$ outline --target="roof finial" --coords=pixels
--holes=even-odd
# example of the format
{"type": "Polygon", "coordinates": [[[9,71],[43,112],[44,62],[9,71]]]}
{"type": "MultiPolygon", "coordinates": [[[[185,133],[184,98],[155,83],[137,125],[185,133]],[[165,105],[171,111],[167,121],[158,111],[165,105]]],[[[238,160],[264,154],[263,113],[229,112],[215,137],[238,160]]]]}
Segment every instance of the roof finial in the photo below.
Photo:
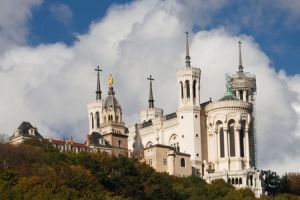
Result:
{"type": "Polygon", "coordinates": [[[189,33],[188,32],[184,32],[186,33],[186,57],[185,58],[186,62],[185,60],[186,66],[187,67],[191,67],[190,64],[190,60],[191,58],[189,54],[189,46],[188,37],[189,33]]]}
{"type": "Polygon", "coordinates": [[[242,57],[241,48],[241,41],[238,42],[239,46],[239,71],[237,72],[242,73],[243,73],[242,57]]]}
{"type": "Polygon", "coordinates": [[[113,81],[114,83],[112,74],[110,74],[108,79],[109,89],[108,94],[110,95],[114,95],[115,94],[113,88],[113,81]]]}
{"type": "Polygon", "coordinates": [[[101,98],[101,94],[102,92],[100,86],[100,72],[99,74],[100,70],[102,73],[102,71],[99,67],[98,65],[97,68],[94,70],[97,71],[97,85],[96,96],[96,100],[100,100],[101,98]]]}
{"type": "Polygon", "coordinates": [[[154,108],[154,101],[153,97],[152,84],[153,79],[154,80],[152,76],[150,74],[149,78],[146,79],[150,81],[150,85],[149,98],[148,103],[149,101],[149,108],[154,108]]]}

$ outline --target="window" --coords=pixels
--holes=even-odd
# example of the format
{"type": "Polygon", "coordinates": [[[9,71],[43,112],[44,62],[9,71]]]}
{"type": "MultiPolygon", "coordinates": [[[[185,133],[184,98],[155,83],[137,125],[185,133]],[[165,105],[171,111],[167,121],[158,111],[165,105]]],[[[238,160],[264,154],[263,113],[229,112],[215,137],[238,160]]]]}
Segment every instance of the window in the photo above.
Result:
{"type": "Polygon", "coordinates": [[[97,128],[100,128],[100,120],[99,113],[97,110],[96,115],[96,124],[97,128]]]}
{"type": "Polygon", "coordinates": [[[118,144],[119,149],[121,146],[121,141],[119,139],[118,144]]]}
{"type": "Polygon", "coordinates": [[[181,158],[180,162],[180,166],[183,167],[185,167],[185,159],[183,158],[181,158]]]}
{"type": "Polygon", "coordinates": [[[163,164],[166,165],[167,165],[167,159],[165,157],[163,160],[163,164]]]}
{"type": "Polygon", "coordinates": [[[190,85],[189,80],[187,80],[185,81],[186,93],[186,97],[189,98],[190,98],[190,85]]]}
{"type": "Polygon", "coordinates": [[[183,85],[182,81],[180,81],[180,85],[181,93],[181,98],[183,99],[184,98],[183,89],[183,85]]]}
{"type": "Polygon", "coordinates": [[[194,80],[193,83],[193,98],[196,98],[196,80],[194,80]]]}
{"type": "Polygon", "coordinates": [[[225,155],[224,142],[224,133],[223,128],[220,128],[220,132],[219,130],[220,136],[220,156],[222,159],[225,155]]]}
{"type": "Polygon", "coordinates": [[[241,186],[242,182],[242,179],[240,177],[239,179],[239,183],[241,186]]]}
{"type": "Polygon", "coordinates": [[[93,113],[90,113],[90,119],[92,123],[92,129],[94,129],[94,122],[93,113]]]}
{"type": "Polygon", "coordinates": [[[230,156],[233,157],[235,156],[235,140],[234,131],[234,127],[232,123],[229,127],[229,131],[230,147],[230,156]]]}
{"type": "Polygon", "coordinates": [[[240,151],[241,157],[244,157],[244,144],[245,130],[245,123],[247,122],[243,121],[242,122],[242,126],[240,132],[240,151]]]}

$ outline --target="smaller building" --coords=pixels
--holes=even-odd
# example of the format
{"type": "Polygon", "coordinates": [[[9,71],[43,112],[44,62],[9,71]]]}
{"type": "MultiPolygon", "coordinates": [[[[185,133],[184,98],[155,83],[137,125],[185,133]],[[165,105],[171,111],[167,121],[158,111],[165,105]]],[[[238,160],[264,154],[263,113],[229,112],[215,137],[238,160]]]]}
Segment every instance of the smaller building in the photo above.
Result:
{"type": "Polygon", "coordinates": [[[192,171],[190,156],[189,154],[184,153],[176,151],[175,148],[173,148],[169,146],[160,144],[155,144],[157,145],[152,145],[144,150],[144,159],[146,163],[147,164],[155,169],[156,171],[161,172],[166,172],[170,174],[170,175],[181,176],[190,176],[192,173],[191,169],[192,171]]]}
{"type": "Polygon", "coordinates": [[[16,145],[22,143],[26,140],[31,139],[43,139],[42,135],[39,133],[37,128],[32,126],[33,125],[29,122],[25,122],[25,121],[21,123],[21,124],[18,128],[9,139],[9,143],[16,145]]]}

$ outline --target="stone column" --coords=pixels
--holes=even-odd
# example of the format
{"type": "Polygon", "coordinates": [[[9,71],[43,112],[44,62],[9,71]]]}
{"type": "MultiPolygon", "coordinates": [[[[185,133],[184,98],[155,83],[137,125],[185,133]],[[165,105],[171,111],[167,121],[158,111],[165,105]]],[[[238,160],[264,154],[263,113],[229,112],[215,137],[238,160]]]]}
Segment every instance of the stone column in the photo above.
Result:
{"type": "Polygon", "coordinates": [[[218,149],[220,149],[218,141],[218,130],[216,130],[218,129],[214,130],[214,143],[213,147],[214,151],[215,155],[214,153],[215,160],[218,160],[219,156],[219,154],[220,150],[218,149]]]}
{"type": "Polygon", "coordinates": [[[227,127],[223,127],[224,135],[224,146],[225,152],[224,150],[225,156],[225,158],[228,158],[229,156],[229,144],[228,140],[229,142],[228,137],[228,128],[227,127]]]}
{"type": "Polygon", "coordinates": [[[249,163],[250,159],[250,151],[249,136],[249,128],[245,128],[245,137],[244,148],[245,146],[244,151],[244,155],[246,162],[246,167],[249,168],[250,166],[249,167],[250,161],[249,163]]]}
{"type": "Polygon", "coordinates": [[[247,101],[246,100],[247,91],[243,91],[243,101],[247,101]]]}
{"type": "Polygon", "coordinates": [[[239,100],[240,99],[240,95],[238,90],[234,91],[236,92],[236,96],[239,100]]]}

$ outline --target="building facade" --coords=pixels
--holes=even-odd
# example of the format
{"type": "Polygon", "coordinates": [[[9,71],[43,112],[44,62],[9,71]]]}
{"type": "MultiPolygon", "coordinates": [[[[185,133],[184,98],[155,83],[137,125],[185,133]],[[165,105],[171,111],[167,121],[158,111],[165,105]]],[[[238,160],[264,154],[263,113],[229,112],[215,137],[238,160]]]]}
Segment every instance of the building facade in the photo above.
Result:
{"type": "Polygon", "coordinates": [[[201,72],[200,68],[191,66],[189,51],[188,36],[187,33],[186,44],[186,51],[185,66],[176,71],[178,98],[178,106],[176,112],[167,115],[163,115],[163,109],[155,107],[154,103],[152,87],[152,77],[148,78],[150,82],[149,104],[147,108],[142,109],[140,113],[141,121],[135,125],[129,127],[128,148],[134,158],[142,160],[153,167],[158,171],[164,171],[176,175],[196,175],[202,177],[208,182],[218,179],[223,179],[238,188],[248,187],[252,189],[256,196],[263,194],[262,179],[262,175],[255,167],[255,120],[254,107],[256,87],[256,81],[255,76],[245,72],[242,64],[241,47],[239,43],[239,63],[238,72],[230,76],[226,75],[227,81],[227,90],[226,95],[219,100],[214,102],[210,100],[200,104],[200,96],[201,72]],[[181,159],[192,166],[179,167],[174,169],[170,168],[168,162],[175,162],[175,166],[181,166],[181,159]],[[175,160],[170,157],[172,150],[175,160]]]}

